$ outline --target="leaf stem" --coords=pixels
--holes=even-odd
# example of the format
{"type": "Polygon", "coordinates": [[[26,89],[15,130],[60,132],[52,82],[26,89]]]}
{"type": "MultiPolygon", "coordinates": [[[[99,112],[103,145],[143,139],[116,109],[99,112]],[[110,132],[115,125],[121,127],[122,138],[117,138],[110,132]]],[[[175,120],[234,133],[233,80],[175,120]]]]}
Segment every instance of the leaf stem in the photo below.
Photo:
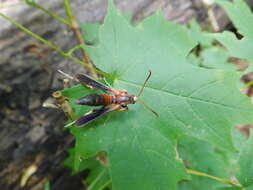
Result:
{"type": "Polygon", "coordinates": [[[70,27],[71,27],[70,23],[67,21],[62,17],[47,9],[40,5],[34,1],[30,0],[25,0],[26,4],[28,4],[30,6],[37,8],[41,10],[50,16],[63,23],[70,27]]]}
{"type": "Polygon", "coordinates": [[[242,187],[242,185],[237,183],[238,182],[233,181],[233,180],[221,178],[214,176],[201,172],[190,169],[187,169],[187,173],[194,175],[206,177],[220,182],[235,186],[240,187],[242,187]]]}
{"type": "MultiPolygon", "coordinates": [[[[68,19],[68,21],[70,24],[70,26],[76,37],[80,45],[81,45],[85,46],[86,44],[83,36],[80,30],[80,28],[77,21],[74,16],[72,8],[70,4],[69,0],[64,0],[64,4],[68,19]]],[[[94,66],[91,59],[90,58],[86,51],[82,48],[81,47],[81,51],[84,59],[86,63],[90,65],[89,69],[91,73],[90,73],[93,77],[97,78],[97,75],[95,71],[94,70],[94,66]]]]}
{"type": "MultiPolygon", "coordinates": [[[[101,178],[103,176],[107,169],[105,167],[100,173],[93,181],[89,186],[87,189],[88,190],[92,190],[92,189],[101,178]]],[[[101,190],[109,184],[111,183],[107,183],[112,181],[110,180],[108,181],[108,182],[102,185],[99,189],[100,190],[101,190]]]]}
{"type": "Polygon", "coordinates": [[[106,183],[101,186],[98,190],[102,190],[110,184],[113,182],[110,180],[109,179],[106,183]]]}
{"type": "Polygon", "coordinates": [[[68,58],[77,63],[81,64],[97,73],[108,78],[114,79],[107,73],[102,71],[95,68],[91,65],[75,57],[74,57],[70,54],[65,52],[60,48],[54,44],[47,40],[43,38],[37,34],[34,33],[27,28],[20,24],[16,22],[12,19],[5,15],[1,13],[0,12],[0,16],[7,20],[25,32],[34,38],[46,45],[53,49],[63,56],[68,58]]]}
{"type": "Polygon", "coordinates": [[[74,51],[75,52],[77,49],[82,48],[82,47],[81,43],[80,45],[78,45],[70,49],[67,53],[68,54],[72,55],[74,51]]]}

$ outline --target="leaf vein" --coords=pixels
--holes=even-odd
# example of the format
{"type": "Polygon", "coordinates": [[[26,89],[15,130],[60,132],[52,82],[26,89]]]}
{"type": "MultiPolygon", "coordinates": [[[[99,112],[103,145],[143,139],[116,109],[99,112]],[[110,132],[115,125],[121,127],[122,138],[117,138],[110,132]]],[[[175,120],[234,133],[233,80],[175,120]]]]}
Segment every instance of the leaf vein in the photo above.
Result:
{"type": "MultiPolygon", "coordinates": [[[[221,103],[219,103],[212,101],[205,100],[200,98],[194,97],[191,96],[191,97],[184,95],[175,93],[175,92],[170,91],[163,89],[158,89],[153,87],[147,86],[144,87],[147,88],[151,90],[158,91],[161,93],[164,93],[169,94],[174,96],[179,97],[186,99],[194,100],[204,103],[212,104],[214,105],[226,107],[226,108],[238,110],[250,113],[252,113],[252,110],[251,109],[241,108],[225,104],[221,103]]],[[[138,86],[138,87],[142,85],[130,82],[120,79],[121,82],[133,85],[134,86],[138,86]]]]}
{"type": "Polygon", "coordinates": [[[218,133],[206,122],[202,119],[194,109],[193,107],[187,99],[184,99],[187,101],[185,101],[189,107],[191,109],[193,114],[197,116],[195,117],[201,122],[199,123],[203,123],[210,132],[219,139],[220,139],[221,142],[224,142],[224,144],[228,143],[220,136],[216,134],[218,133]]]}

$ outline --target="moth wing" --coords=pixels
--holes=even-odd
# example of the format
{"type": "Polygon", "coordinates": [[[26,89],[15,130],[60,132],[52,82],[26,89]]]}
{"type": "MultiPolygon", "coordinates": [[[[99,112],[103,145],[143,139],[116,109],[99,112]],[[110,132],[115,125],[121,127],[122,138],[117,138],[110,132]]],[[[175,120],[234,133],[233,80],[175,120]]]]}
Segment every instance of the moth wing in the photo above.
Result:
{"type": "Polygon", "coordinates": [[[77,126],[82,126],[82,127],[90,123],[96,119],[102,116],[107,113],[112,111],[120,107],[119,105],[114,105],[116,106],[108,107],[103,107],[99,109],[94,112],[90,113],[79,118],[75,123],[77,126]]]}
{"type": "Polygon", "coordinates": [[[89,76],[84,74],[77,74],[76,77],[80,82],[82,85],[86,85],[91,86],[97,89],[103,90],[104,91],[114,93],[116,90],[113,89],[95,80],[89,76]]]}

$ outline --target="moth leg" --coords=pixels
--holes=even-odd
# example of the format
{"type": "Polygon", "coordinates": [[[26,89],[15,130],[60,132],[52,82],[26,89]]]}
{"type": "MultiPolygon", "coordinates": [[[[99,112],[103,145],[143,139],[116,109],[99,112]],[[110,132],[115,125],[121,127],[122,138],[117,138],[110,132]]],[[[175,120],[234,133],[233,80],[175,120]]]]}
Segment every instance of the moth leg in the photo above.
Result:
{"type": "Polygon", "coordinates": [[[121,112],[129,111],[128,110],[128,106],[127,105],[123,105],[116,111],[121,112]]]}
{"type": "MultiPolygon", "coordinates": [[[[117,111],[117,112],[121,109],[122,109],[122,105],[121,107],[121,105],[114,105],[110,108],[113,110],[117,111]]],[[[107,117],[104,122],[104,126],[106,123],[107,122],[108,122],[111,118],[113,114],[113,113],[107,117]]],[[[123,112],[124,111],[126,111],[129,109],[128,108],[129,107],[125,106],[123,106],[124,107],[127,107],[127,108],[128,109],[127,110],[124,110],[126,109],[126,108],[125,108],[124,108],[123,112]]]]}
{"type": "Polygon", "coordinates": [[[103,78],[103,79],[107,86],[108,86],[112,89],[114,88],[109,84],[105,78],[103,78]]]}
{"type": "MultiPolygon", "coordinates": [[[[119,112],[123,112],[128,111],[128,106],[126,105],[121,106],[117,105],[117,108],[115,105],[115,109],[114,107],[115,111],[119,112]]],[[[104,126],[106,123],[107,122],[108,122],[112,116],[112,114],[108,116],[104,122],[104,126]]]]}
{"type": "Polygon", "coordinates": [[[92,113],[98,111],[99,109],[103,109],[107,107],[105,106],[100,107],[102,108],[97,109],[93,109],[88,112],[88,113],[92,113]]]}

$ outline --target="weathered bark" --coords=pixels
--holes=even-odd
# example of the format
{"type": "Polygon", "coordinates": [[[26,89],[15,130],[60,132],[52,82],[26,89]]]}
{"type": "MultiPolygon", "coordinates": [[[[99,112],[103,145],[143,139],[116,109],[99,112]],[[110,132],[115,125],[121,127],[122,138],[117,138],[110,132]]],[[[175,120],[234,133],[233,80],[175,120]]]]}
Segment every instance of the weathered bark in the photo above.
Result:
{"type": "MultiPolygon", "coordinates": [[[[67,169],[62,167],[62,162],[66,157],[66,150],[73,145],[73,136],[62,129],[66,119],[61,111],[42,107],[43,102],[50,96],[52,92],[62,88],[61,76],[55,72],[58,68],[71,74],[77,71],[79,72],[82,67],[65,59],[53,51],[41,44],[35,44],[36,40],[32,38],[25,33],[1,18],[0,19],[0,119],[0,184],[1,190],[16,190],[21,189],[20,184],[21,177],[27,168],[31,167],[32,165],[37,167],[36,171],[29,179],[23,189],[42,189],[46,181],[50,181],[51,185],[51,189],[83,189],[83,185],[80,176],[71,177],[70,173],[67,169]]],[[[207,15],[204,6],[200,0],[182,0],[178,1],[170,0],[160,0],[156,1],[148,0],[124,0],[126,1],[117,0],[119,8],[125,12],[133,12],[134,16],[132,21],[137,22],[154,12],[159,6],[164,8],[165,17],[179,23],[186,23],[195,17],[203,23],[207,23],[207,15]]],[[[24,4],[17,7],[11,7],[0,10],[38,34],[53,42],[66,51],[75,45],[76,41],[71,31],[62,24],[41,12],[33,8],[27,8],[24,4]]],[[[88,1],[73,1],[73,5],[76,15],[80,22],[102,21],[106,10],[106,1],[96,0],[88,1]]],[[[38,2],[60,15],[64,15],[64,8],[61,1],[52,0],[50,1],[44,1],[40,0],[38,2]]],[[[8,1],[0,0],[0,6],[4,6],[8,1]]]]}

